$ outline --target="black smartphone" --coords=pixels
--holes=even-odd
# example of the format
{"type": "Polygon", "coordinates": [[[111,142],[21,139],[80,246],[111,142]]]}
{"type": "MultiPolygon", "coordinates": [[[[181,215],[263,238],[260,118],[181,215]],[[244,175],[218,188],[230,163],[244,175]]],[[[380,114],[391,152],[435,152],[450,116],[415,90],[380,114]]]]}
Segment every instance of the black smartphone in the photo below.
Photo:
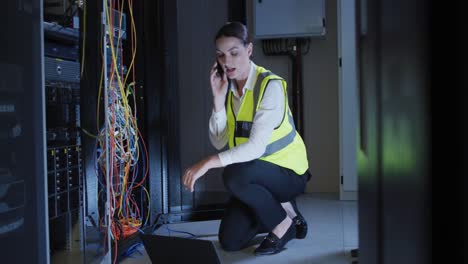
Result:
{"type": "Polygon", "coordinates": [[[223,78],[224,70],[220,63],[218,61],[217,64],[217,72],[220,77],[223,78]]]}

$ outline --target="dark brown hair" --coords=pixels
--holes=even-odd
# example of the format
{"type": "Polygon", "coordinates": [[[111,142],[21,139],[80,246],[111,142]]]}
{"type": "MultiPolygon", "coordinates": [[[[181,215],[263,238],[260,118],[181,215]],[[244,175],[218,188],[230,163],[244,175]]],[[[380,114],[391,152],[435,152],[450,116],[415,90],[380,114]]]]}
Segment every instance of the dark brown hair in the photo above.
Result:
{"type": "Polygon", "coordinates": [[[251,42],[249,36],[248,31],[245,25],[239,22],[233,21],[235,22],[229,22],[222,26],[218,31],[215,37],[215,41],[224,36],[225,37],[234,37],[240,40],[244,44],[242,45],[246,45],[251,42]]]}

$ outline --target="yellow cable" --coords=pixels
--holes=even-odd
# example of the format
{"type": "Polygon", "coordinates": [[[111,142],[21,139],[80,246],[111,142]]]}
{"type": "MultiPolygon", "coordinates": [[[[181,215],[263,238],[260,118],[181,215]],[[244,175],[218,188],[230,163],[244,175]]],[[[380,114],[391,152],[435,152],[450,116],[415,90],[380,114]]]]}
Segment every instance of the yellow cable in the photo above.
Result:
{"type": "Polygon", "coordinates": [[[85,57],[85,53],[86,35],[86,4],[87,0],[84,0],[83,3],[83,30],[82,51],[81,68],[81,78],[83,77],[84,65],[85,57]]]}
{"type": "Polygon", "coordinates": [[[136,54],[137,46],[137,42],[136,29],[134,21],[132,8],[129,8],[129,9],[131,20],[132,33],[135,37],[134,38],[134,49],[132,53],[133,53],[132,60],[125,78],[125,84],[133,66],[136,54]]]}
{"type": "MultiPolygon", "coordinates": [[[[98,92],[97,105],[96,123],[97,131],[100,131],[99,126],[99,120],[100,100],[103,83],[104,68],[104,64],[102,64],[101,73],[100,79],[98,92]]],[[[105,122],[107,122],[106,120],[105,122]]]]}
{"type": "Polygon", "coordinates": [[[151,209],[150,204],[150,197],[148,192],[146,188],[142,185],[143,186],[141,186],[146,193],[147,194],[148,202],[148,212],[147,217],[145,222],[146,224],[149,218],[150,212],[150,207],[151,209]]]}
{"type": "Polygon", "coordinates": [[[82,131],[89,136],[95,138],[97,138],[97,136],[92,134],[93,133],[88,132],[86,129],[82,128],[81,129],[82,131]]]}
{"type": "MultiPolygon", "coordinates": [[[[132,8],[129,8],[130,15],[131,19],[132,35],[134,35],[134,46],[132,52],[132,58],[131,63],[129,67],[128,71],[126,75],[124,83],[126,83],[127,80],[134,66],[134,62],[136,54],[137,44],[136,28],[135,25],[134,21],[133,12],[132,8]]],[[[135,136],[136,148],[138,148],[138,134],[136,130],[135,132],[135,136]]],[[[133,117],[132,119],[135,128],[138,129],[136,120],[133,117]]],[[[136,115],[136,105],[135,107],[135,117],[136,115]]],[[[139,153],[137,150],[137,154],[139,158],[139,153]]],[[[132,83],[133,85],[134,87],[134,83],[132,83]]]]}

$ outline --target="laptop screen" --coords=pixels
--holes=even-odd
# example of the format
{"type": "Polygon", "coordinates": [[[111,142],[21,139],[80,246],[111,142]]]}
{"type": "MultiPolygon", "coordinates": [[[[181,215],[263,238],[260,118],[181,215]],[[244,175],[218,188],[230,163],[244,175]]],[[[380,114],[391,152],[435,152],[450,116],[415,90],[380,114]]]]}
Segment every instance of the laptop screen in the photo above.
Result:
{"type": "Polygon", "coordinates": [[[220,261],[212,241],[177,237],[154,235],[141,235],[143,243],[148,255],[153,263],[194,263],[219,264],[220,261]]]}

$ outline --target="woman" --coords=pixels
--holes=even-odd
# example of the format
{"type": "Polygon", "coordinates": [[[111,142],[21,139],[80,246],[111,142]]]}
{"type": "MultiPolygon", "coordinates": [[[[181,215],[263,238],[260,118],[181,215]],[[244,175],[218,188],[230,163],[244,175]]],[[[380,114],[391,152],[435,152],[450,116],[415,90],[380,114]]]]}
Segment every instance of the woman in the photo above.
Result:
{"type": "Polygon", "coordinates": [[[255,64],[250,60],[253,47],[249,40],[246,26],[237,22],[231,22],[223,26],[218,32],[215,38],[217,62],[212,67],[210,79],[214,103],[214,108],[209,124],[210,141],[219,150],[228,144],[230,149],[200,161],[185,171],[182,179],[184,186],[192,191],[196,180],[204,175],[211,168],[224,167],[223,178],[225,186],[232,196],[221,222],[219,233],[219,240],[224,250],[235,251],[247,247],[250,241],[259,233],[270,232],[255,251],[257,255],[274,254],[283,250],[287,242],[294,238],[305,238],[308,225],[297,209],[295,198],[304,191],[309,174],[305,145],[295,129],[293,119],[287,100],[286,82],[282,78],[255,64]]]}

